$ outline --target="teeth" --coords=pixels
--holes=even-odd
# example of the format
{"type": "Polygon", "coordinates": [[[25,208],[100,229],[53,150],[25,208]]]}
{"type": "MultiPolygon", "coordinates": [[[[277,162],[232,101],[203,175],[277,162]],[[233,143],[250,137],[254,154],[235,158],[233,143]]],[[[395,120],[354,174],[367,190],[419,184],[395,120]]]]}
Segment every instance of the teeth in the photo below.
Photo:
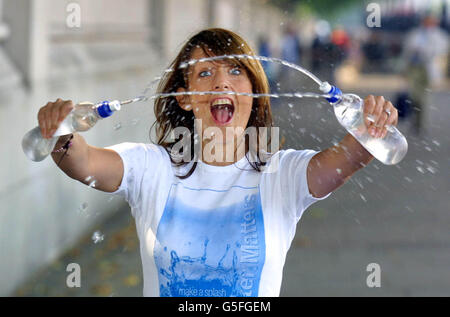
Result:
{"type": "Polygon", "coordinates": [[[214,100],[214,103],[213,101],[212,106],[221,105],[230,105],[232,104],[230,100],[225,98],[223,99],[218,99],[214,100]]]}

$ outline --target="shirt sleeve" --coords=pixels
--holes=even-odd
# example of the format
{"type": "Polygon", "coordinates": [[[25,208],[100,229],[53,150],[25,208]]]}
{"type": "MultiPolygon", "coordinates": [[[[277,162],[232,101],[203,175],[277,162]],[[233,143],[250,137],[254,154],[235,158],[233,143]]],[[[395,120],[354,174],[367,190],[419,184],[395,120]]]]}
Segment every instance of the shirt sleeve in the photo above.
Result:
{"type": "Polygon", "coordinates": [[[114,195],[118,195],[124,198],[129,203],[132,208],[135,208],[141,198],[142,190],[142,186],[148,186],[144,189],[147,190],[152,189],[148,187],[149,183],[145,179],[154,179],[153,175],[157,172],[158,168],[148,168],[150,163],[154,167],[159,165],[163,158],[163,154],[157,145],[152,144],[134,143],[127,142],[107,147],[105,149],[111,149],[118,153],[122,160],[124,168],[124,171],[121,183],[119,187],[116,191],[108,194],[114,195]]]}
{"type": "Polygon", "coordinates": [[[307,178],[307,168],[309,163],[313,156],[320,152],[309,150],[286,150],[280,159],[280,166],[279,170],[280,174],[280,179],[281,191],[284,201],[284,205],[295,218],[298,221],[306,209],[315,202],[322,200],[330,196],[330,193],[323,197],[317,198],[312,195],[309,190],[307,178]]]}

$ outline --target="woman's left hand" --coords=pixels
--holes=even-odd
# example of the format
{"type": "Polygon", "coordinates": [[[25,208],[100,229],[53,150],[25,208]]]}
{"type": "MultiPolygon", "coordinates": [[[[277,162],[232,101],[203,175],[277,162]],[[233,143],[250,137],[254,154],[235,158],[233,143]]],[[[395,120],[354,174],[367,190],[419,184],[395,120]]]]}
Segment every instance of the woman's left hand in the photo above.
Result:
{"type": "Polygon", "coordinates": [[[364,100],[364,117],[365,123],[369,133],[374,137],[379,138],[383,138],[387,135],[387,130],[386,126],[396,126],[398,122],[398,110],[394,107],[390,101],[385,100],[383,96],[378,96],[368,95],[364,100]]]}

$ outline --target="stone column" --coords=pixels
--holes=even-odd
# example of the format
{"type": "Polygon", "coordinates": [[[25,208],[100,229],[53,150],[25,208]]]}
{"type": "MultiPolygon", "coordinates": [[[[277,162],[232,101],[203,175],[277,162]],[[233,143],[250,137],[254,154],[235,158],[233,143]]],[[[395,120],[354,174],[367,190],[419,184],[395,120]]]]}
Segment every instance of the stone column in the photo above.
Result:
{"type": "Polygon", "coordinates": [[[10,30],[10,36],[4,43],[5,50],[11,60],[16,66],[22,74],[26,84],[29,86],[38,80],[47,79],[48,67],[48,46],[49,46],[47,17],[49,13],[47,9],[47,0],[5,0],[3,4],[3,17],[10,30]]]}

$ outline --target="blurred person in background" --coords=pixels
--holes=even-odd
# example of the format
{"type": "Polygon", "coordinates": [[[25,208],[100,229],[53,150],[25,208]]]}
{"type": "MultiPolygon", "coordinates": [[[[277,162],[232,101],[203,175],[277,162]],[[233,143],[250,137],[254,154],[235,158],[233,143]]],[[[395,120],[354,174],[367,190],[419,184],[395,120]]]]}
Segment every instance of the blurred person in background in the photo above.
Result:
{"type": "Polygon", "coordinates": [[[334,45],[336,48],[338,52],[336,55],[336,63],[335,67],[339,66],[347,57],[350,49],[351,43],[350,38],[345,30],[341,27],[336,27],[331,34],[331,41],[334,45]]]}
{"type": "MultiPolygon", "coordinates": [[[[292,23],[288,23],[284,31],[283,37],[281,43],[281,59],[293,64],[300,65],[301,61],[302,50],[298,34],[297,33],[295,27],[292,23]]],[[[291,87],[290,84],[292,84],[295,73],[292,71],[287,71],[285,72],[281,72],[278,77],[278,81],[283,87],[285,91],[294,89],[297,87],[291,87]]]]}
{"type": "MultiPolygon", "coordinates": [[[[261,56],[268,57],[272,57],[271,46],[270,48],[270,43],[265,35],[260,35],[258,39],[258,54],[261,56]]],[[[262,66],[266,74],[271,90],[272,92],[275,83],[274,80],[274,70],[272,66],[273,64],[266,61],[261,61],[262,66]]]]}
{"type": "Polygon", "coordinates": [[[334,67],[335,61],[337,57],[337,49],[331,41],[330,34],[331,30],[329,25],[327,21],[321,20],[323,21],[318,21],[315,27],[315,31],[316,35],[312,42],[311,47],[311,68],[312,72],[322,80],[330,82],[330,83],[335,82],[334,71],[334,67]]]}
{"type": "Polygon", "coordinates": [[[282,54],[281,58],[286,61],[296,64],[301,64],[301,55],[302,51],[300,41],[297,33],[293,24],[288,24],[284,31],[282,42],[282,54]]]}
{"type": "Polygon", "coordinates": [[[443,68],[440,62],[439,58],[447,54],[448,44],[448,40],[447,36],[437,25],[437,20],[432,16],[428,15],[423,18],[420,26],[409,34],[406,39],[404,48],[405,74],[407,79],[413,106],[414,119],[414,132],[419,135],[423,131],[424,112],[424,108],[427,101],[427,89],[439,83],[443,78],[443,68]]]}
{"type": "Polygon", "coordinates": [[[384,65],[384,61],[387,56],[387,48],[383,43],[381,39],[381,34],[375,31],[371,33],[369,38],[367,42],[362,45],[362,50],[365,59],[363,67],[364,71],[369,73],[376,72],[380,71],[380,66],[384,65]]]}

